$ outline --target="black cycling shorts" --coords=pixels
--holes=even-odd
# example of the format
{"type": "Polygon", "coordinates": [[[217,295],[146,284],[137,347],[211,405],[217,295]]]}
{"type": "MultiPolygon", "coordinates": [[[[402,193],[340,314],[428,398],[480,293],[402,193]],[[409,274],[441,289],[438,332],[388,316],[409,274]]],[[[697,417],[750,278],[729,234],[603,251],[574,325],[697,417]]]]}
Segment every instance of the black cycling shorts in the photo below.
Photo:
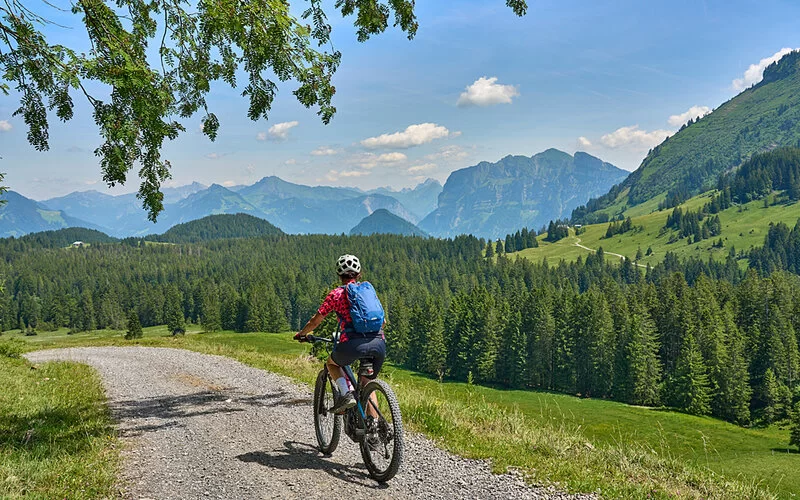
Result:
{"type": "Polygon", "coordinates": [[[346,366],[351,364],[357,360],[364,358],[373,358],[373,364],[374,374],[372,378],[377,377],[380,371],[386,355],[386,346],[385,341],[382,335],[369,336],[363,337],[357,334],[348,334],[349,337],[347,341],[335,344],[334,348],[331,355],[332,360],[339,366],[346,366]]]}

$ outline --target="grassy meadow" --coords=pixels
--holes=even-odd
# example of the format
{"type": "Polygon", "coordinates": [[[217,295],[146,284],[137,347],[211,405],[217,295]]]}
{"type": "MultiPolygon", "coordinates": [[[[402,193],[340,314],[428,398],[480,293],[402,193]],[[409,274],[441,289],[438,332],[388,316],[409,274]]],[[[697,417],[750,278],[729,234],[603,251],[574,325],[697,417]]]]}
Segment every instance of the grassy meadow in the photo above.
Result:
{"type": "MultiPolygon", "coordinates": [[[[531,482],[557,485],[572,491],[596,491],[609,498],[772,498],[793,498],[800,490],[800,455],[787,451],[788,431],[777,426],[761,429],[746,429],[715,419],[600,400],[536,391],[515,391],[450,382],[443,383],[387,364],[382,376],[392,384],[401,399],[404,418],[410,429],[422,432],[452,451],[467,457],[490,459],[496,472],[514,466],[523,471],[531,482]]],[[[6,335],[25,339],[28,349],[89,345],[143,345],[173,347],[228,356],[250,365],[280,373],[310,385],[321,364],[308,355],[308,346],[293,342],[290,334],[240,334],[228,332],[198,334],[190,328],[185,337],[170,338],[165,327],[145,328],[145,337],[137,341],[125,341],[119,332],[90,332],[68,336],[65,330],[28,337],[6,335]]]]}
{"type": "MultiPolygon", "coordinates": [[[[584,258],[592,252],[576,246],[576,242],[595,250],[599,248],[634,259],[639,248],[644,256],[649,246],[653,252],[639,261],[643,266],[649,264],[653,266],[662,261],[666,252],[673,252],[681,259],[689,257],[724,260],[733,246],[739,252],[763,245],[770,222],[785,222],[791,229],[800,218],[800,204],[779,204],[764,208],[763,201],[754,201],[744,205],[731,207],[719,213],[722,229],[721,236],[689,245],[686,238],[668,244],[671,232],[659,233],[673,209],[658,211],[659,197],[625,211],[625,215],[631,217],[634,225],[642,227],[642,231],[633,231],[605,239],[608,223],[584,226],[585,232],[577,237],[571,228],[570,236],[554,243],[544,242],[544,235],[539,237],[539,247],[527,249],[510,254],[538,261],[546,259],[553,264],[561,260],[574,261],[580,256],[584,258]],[[713,244],[721,237],[724,244],[724,248],[713,248],[713,244]]],[[[685,210],[697,210],[710,201],[712,193],[705,193],[689,200],[680,206],[685,210]]]]}
{"type": "Polygon", "coordinates": [[[115,481],[118,468],[117,443],[112,421],[105,403],[105,396],[98,375],[88,366],[72,363],[47,363],[35,369],[25,360],[9,356],[16,349],[6,341],[4,335],[0,340],[0,449],[0,498],[107,498],[117,496],[115,481]]]}

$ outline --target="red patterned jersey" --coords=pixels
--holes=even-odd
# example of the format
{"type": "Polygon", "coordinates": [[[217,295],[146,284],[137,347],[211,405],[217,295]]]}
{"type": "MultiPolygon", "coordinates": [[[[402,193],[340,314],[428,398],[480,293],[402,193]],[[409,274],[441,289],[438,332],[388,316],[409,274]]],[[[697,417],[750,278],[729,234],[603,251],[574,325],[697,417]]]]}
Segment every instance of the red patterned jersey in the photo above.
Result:
{"type": "MultiPolygon", "coordinates": [[[[350,313],[350,305],[345,287],[336,287],[326,297],[317,312],[326,317],[330,312],[335,311],[338,319],[341,332],[339,342],[344,342],[349,339],[344,331],[346,324],[353,322],[350,313]]],[[[355,283],[355,280],[352,280],[347,283],[355,283]]]]}

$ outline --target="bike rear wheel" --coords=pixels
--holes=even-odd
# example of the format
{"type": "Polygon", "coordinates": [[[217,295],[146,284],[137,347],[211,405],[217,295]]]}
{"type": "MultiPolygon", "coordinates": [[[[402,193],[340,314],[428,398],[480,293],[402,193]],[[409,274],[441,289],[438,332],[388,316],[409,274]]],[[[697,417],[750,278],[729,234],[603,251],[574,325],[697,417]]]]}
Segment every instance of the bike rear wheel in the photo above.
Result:
{"type": "Polygon", "coordinates": [[[333,384],[329,377],[326,369],[322,369],[318,375],[315,386],[313,403],[315,431],[320,451],[324,454],[330,454],[334,452],[338,446],[341,433],[342,419],[340,415],[336,415],[328,410],[334,406],[335,394],[333,384]]]}
{"type": "Polygon", "coordinates": [[[361,396],[361,403],[367,415],[365,437],[360,443],[361,453],[366,466],[371,476],[379,482],[386,482],[394,477],[402,464],[404,455],[404,444],[402,420],[398,401],[391,388],[384,381],[375,379],[366,384],[361,396]],[[371,394],[375,396],[375,402],[370,401],[371,394]],[[369,413],[378,413],[377,419],[369,413]]]}

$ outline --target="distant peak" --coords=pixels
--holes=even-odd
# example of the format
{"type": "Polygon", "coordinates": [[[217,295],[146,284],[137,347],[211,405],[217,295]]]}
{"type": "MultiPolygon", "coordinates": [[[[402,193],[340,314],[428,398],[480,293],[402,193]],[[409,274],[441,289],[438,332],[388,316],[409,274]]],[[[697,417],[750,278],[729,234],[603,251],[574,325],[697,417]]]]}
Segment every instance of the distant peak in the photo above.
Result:
{"type": "Polygon", "coordinates": [[[428,186],[432,185],[441,186],[441,184],[438,180],[431,178],[427,178],[421,183],[417,186],[428,186]]]}

